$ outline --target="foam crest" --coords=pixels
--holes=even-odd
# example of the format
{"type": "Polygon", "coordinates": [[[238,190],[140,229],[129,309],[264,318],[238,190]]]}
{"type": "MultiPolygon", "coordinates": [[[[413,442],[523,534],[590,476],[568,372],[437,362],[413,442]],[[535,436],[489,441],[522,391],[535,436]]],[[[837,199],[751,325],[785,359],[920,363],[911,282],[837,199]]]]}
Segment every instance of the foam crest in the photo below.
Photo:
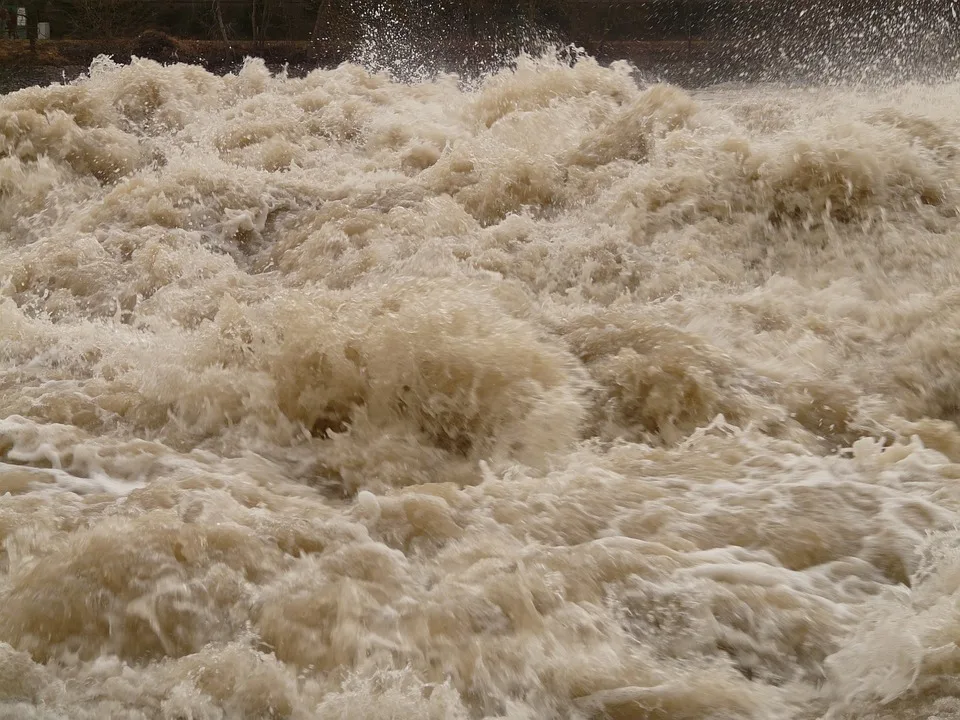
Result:
{"type": "MultiPolygon", "coordinates": [[[[77,82],[0,97],[0,716],[15,718],[569,718],[914,718],[957,715],[956,593],[960,463],[957,272],[957,85],[856,88],[718,87],[695,92],[638,82],[626,63],[605,67],[580,53],[522,57],[473,83],[439,74],[405,82],[352,62],[294,79],[253,59],[223,78],[193,66],[99,60],[77,82]]],[[[397,69],[390,54],[370,58],[381,69],[397,69]]]]}

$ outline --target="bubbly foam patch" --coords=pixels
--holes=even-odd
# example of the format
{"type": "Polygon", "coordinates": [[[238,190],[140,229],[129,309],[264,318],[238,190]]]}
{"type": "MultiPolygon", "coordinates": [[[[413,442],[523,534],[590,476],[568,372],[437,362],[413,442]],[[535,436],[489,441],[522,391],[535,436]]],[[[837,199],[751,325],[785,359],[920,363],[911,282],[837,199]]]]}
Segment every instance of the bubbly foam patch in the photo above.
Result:
{"type": "Polygon", "coordinates": [[[472,84],[447,76],[402,83],[353,63],[292,79],[251,60],[236,74],[218,78],[194,66],[99,61],[75,84],[23,90],[0,100],[0,718],[442,718],[695,719],[919,718],[960,716],[956,615],[960,381],[957,88],[717,88],[691,93],[666,85],[639,86],[628,65],[527,57],[472,84]]]}

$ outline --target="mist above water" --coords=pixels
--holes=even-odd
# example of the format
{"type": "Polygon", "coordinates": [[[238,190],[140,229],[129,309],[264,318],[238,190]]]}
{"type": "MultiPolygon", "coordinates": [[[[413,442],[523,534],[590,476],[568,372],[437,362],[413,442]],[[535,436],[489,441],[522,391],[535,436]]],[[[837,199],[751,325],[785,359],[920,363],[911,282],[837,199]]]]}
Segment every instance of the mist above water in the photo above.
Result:
{"type": "Polygon", "coordinates": [[[960,362],[958,86],[788,87],[773,84],[694,90],[640,83],[628,64],[527,56],[473,83],[444,74],[403,83],[354,63],[292,79],[253,60],[223,78],[191,66],[100,61],[76,84],[23,90],[0,98],[0,714],[14,718],[920,718],[957,716],[960,362]]]}

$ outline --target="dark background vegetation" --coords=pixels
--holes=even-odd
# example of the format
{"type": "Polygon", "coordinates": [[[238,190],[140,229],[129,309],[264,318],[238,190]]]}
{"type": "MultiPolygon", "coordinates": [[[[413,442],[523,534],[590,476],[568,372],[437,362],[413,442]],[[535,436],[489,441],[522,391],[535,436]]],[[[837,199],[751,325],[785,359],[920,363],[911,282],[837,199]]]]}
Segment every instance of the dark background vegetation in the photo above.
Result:
{"type": "Polygon", "coordinates": [[[431,59],[438,69],[463,70],[487,58],[545,42],[579,45],[602,60],[621,57],[660,67],[679,67],[715,80],[796,71],[821,74],[840,68],[878,68],[891,73],[920,67],[930,72],[956,73],[960,31],[960,0],[325,0],[20,0],[28,8],[29,34],[35,38],[37,19],[50,23],[53,40],[34,43],[0,42],[0,63],[24,62],[53,65],[85,64],[102,52],[121,62],[133,55],[167,61],[199,62],[220,70],[253,53],[271,62],[313,67],[355,58],[360,48],[381,47],[431,59]]]}

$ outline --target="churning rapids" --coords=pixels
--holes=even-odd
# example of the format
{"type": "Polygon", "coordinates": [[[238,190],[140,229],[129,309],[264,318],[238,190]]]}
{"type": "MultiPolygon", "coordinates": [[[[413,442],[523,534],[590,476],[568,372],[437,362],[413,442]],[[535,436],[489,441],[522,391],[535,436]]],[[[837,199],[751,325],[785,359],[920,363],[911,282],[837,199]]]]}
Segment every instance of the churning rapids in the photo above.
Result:
{"type": "Polygon", "coordinates": [[[888,89],[721,87],[696,92],[638,82],[627,65],[530,57],[470,85],[452,77],[401,84],[352,64],[291,79],[252,61],[225,78],[192,66],[100,61],[77,83],[19,91],[0,98],[0,715],[13,719],[464,719],[960,718],[960,85],[888,89]]]}

